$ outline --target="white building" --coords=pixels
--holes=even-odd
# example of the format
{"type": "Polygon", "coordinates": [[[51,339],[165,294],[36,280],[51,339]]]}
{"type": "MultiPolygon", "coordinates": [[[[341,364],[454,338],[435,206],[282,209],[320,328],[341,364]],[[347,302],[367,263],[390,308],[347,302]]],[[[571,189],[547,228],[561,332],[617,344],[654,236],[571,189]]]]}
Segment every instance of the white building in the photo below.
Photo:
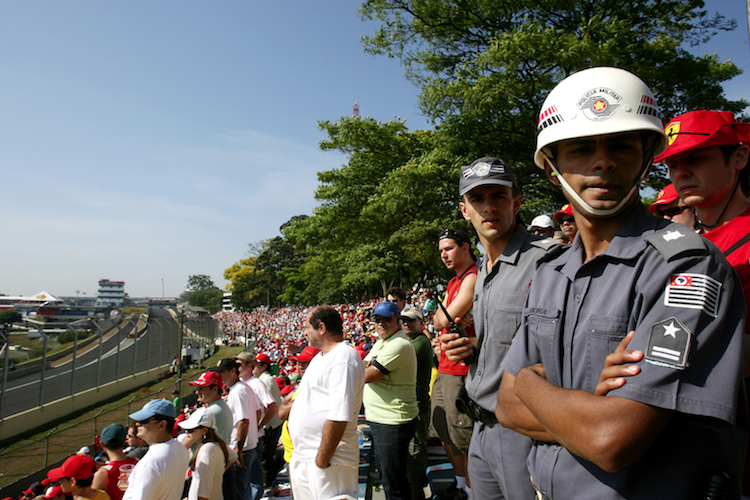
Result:
{"type": "Polygon", "coordinates": [[[234,311],[234,308],[231,301],[232,294],[233,293],[228,291],[223,293],[222,308],[223,311],[227,311],[231,312],[234,311]]]}
{"type": "Polygon", "coordinates": [[[125,295],[124,288],[124,281],[111,281],[107,279],[103,279],[99,281],[99,287],[97,297],[97,306],[108,306],[119,307],[123,305],[125,295]]]}

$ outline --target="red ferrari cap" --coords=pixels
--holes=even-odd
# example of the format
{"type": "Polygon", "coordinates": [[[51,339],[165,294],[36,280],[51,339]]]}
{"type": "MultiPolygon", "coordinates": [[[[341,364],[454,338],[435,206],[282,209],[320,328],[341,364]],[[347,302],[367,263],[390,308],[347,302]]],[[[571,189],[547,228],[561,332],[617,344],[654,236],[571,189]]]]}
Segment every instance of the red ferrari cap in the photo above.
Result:
{"type": "Polygon", "coordinates": [[[555,221],[560,222],[560,219],[564,216],[573,216],[572,207],[570,204],[565,204],[561,209],[554,214],[554,217],[555,221]]]}
{"type": "Polygon", "coordinates": [[[713,146],[732,145],[750,142],[750,124],[736,121],[733,114],[727,111],[718,111],[698,110],[679,115],[671,120],[664,129],[668,139],[668,146],[664,153],[654,158],[654,162],[662,162],[675,155],[691,150],[713,146]]]}
{"type": "Polygon", "coordinates": [[[656,213],[660,206],[667,205],[673,202],[678,199],[678,196],[675,188],[673,184],[669,184],[662,189],[657,195],[656,199],[648,208],[651,213],[656,213]]]}

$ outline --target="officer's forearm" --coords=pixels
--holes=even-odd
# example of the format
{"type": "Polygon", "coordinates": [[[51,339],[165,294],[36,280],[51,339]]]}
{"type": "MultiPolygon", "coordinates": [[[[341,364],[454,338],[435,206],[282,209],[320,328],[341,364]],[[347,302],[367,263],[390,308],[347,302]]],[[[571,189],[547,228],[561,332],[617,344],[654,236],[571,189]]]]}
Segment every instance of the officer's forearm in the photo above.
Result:
{"type": "Polygon", "coordinates": [[[592,462],[607,472],[614,472],[637,461],[646,451],[673,414],[669,411],[653,407],[637,401],[611,396],[598,396],[586,391],[560,388],[546,380],[535,367],[527,367],[519,372],[514,385],[514,393],[556,441],[574,454],[592,462]]]}
{"type": "Polygon", "coordinates": [[[526,406],[514,393],[515,377],[504,371],[501,381],[501,385],[498,391],[496,409],[495,413],[501,425],[539,441],[554,442],[555,440],[552,436],[529,410],[526,406]]]}

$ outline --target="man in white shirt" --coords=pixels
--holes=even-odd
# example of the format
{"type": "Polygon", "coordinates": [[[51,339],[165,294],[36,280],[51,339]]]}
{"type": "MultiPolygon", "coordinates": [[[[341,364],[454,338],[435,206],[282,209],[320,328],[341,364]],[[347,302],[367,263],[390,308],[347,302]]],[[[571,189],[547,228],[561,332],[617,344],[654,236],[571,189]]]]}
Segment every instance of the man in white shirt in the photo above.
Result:
{"type": "Polygon", "coordinates": [[[229,387],[229,394],[226,401],[233,414],[233,427],[229,446],[238,453],[238,460],[233,465],[236,488],[236,496],[238,500],[259,500],[263,493],[262,477],[260,484],[252,475],[251,465],[258,455],[258,423],[261,418],[261,410],[253,390],[239,378],[239,364],[233,359],[228,358],[222,360],[216,369],[221,376],[225,386],[229,387]]]}
{"type": "Polygon", "coordinates": [[[172,438],[175,416],[175,409],[172,403],[164,398],[147,402],[142,409],[128,416],[136,422],[137,436],[149,445],[148,451],[132,470],[123,500],[180,500],[184,486],[185,474],[188,468],[189,456],[185,447],[172,438]]]}
{"type": "Polygon", "coordinates": [[[289,416],[289,431],[294,448],[290,465],[290,476],[295,477],[292,483],[293,495],[297,498],[357,498],[357,485],[359,454],[357,438],[358,413],[361,406],[365,375],[364,364],[354,348],[344,341],[341,317],[333,307],[319,306],[309,312],[305,321],[305,335],[310,345],[320,349],[321,353],[312,359],[303,378],[289,416]]]}

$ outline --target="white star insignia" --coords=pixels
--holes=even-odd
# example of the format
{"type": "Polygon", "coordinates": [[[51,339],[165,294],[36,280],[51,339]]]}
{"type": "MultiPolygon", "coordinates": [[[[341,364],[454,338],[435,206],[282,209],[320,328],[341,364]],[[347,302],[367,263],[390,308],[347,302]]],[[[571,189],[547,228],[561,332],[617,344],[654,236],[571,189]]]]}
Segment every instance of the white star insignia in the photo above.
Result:
{"type": "Polygon", "coordinates": [[[670,336],[676,339],[676,333],[680,331],[681,331],[681,329],[674,326],[674,321],[672,321],[669,326],[664,326],[665,329],[664,336],[670,336]]]}

